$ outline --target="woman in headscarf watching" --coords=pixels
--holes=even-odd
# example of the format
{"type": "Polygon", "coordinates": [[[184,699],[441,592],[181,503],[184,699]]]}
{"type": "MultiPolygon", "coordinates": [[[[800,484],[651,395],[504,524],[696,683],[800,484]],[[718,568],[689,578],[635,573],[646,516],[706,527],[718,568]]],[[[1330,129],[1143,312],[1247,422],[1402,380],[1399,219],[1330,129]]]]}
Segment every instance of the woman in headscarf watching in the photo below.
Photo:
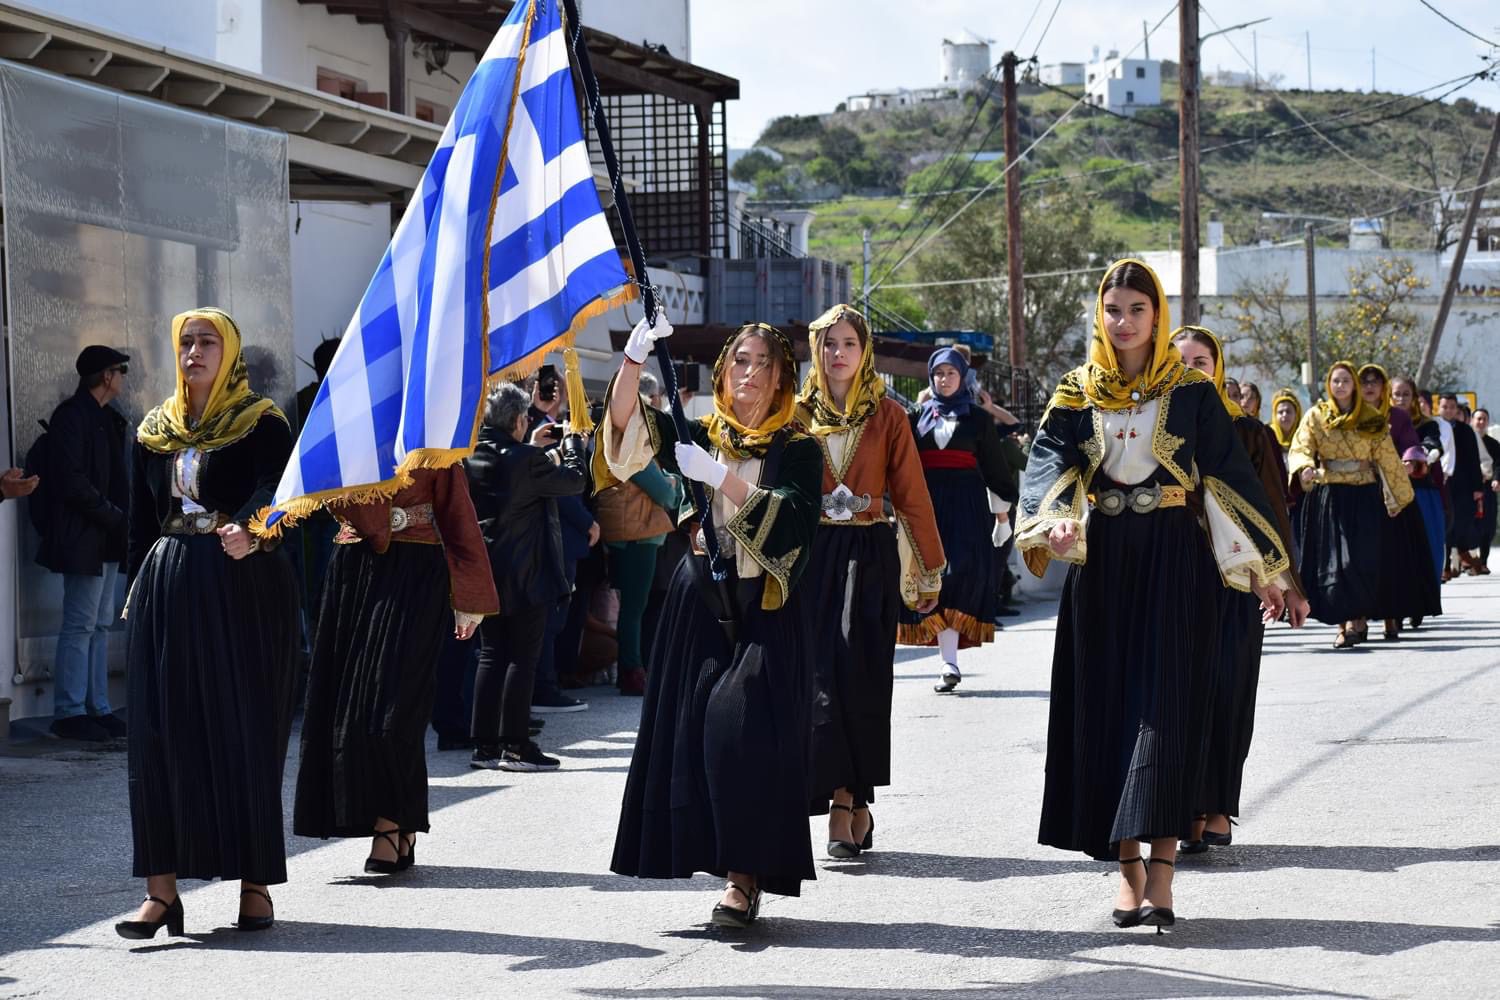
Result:
{"type": "MultiPolygon", "coordinates": [[[[1372,615],[1383,620],[1385,641],[1398,640],[1403,619],[1412,618],[1420,622],[1424,617],[1440,615],[1442,611],[1439,581],[1422,572],[1429,559],[1427,530],[1421,506],[1413,502],[1402,508],[1397,516],[1382,521],[1379,605],[1372,615]]],[[[1421,442],[1408,411],[1393,405],[1388,375],[1382,366],[1373,363],[1362,366],[1357,372],[1362,400],[1387,418],[1390,438],[1398,458],[1413,448],[1421,449],[1421,442]]],[[[1406,476],[1415,491],[1416,483],[1407,471],[1406,476]]]]}
{"type": "Polygon", "coordinates": [[[1259,422],[1262,404],[1261,392],[1255,383],[1245,383],[1241,385],[1238,401],[1243,412],[1247,416],[1259,422]]]}
{"type": "Polygon", "coordinates": [[[429,831],[425,733],[436,691],[436,669],[448,633],[467,641],[481,620],[499,611],[495,585],[462,464],[440,469],[415,469],[409,483],[389,498],[334,508],[340,526],[325,581],[313,648],[302,730],[293,829],[300,837],[374,837],[363,871],[372,874],[392,874],[412,867],[416,835],[429,831]]]}
{"type": "Polygon", "coordinates": [[[872,847],[874,821],[868,809],[876,787],[890,784],[890,725],[898,609],[906,598],[918,613],[937,607],[945,555],[905,409],[884,396],[885,385],[876,372],[868,324],[860,311],[841,303],[810,324],[811,368],[799,398],[798,421],[819,445],[823,460],[821,520],[802,587],[805,606],[816,609],[817,621],[812,624],[814,676],[813,720],[813,813],[829,815],[827,853],[846,860],[872,847]],[[904,547],[886,518],[883,497],[890,495],[904,547]],[[903,547],[912,555],[908,574],[898,552],[903,547]],[[910,577],[910,589],[903,595],[903,581],[910,577]]]}
{"type": "MultiPolygon", "coordinates": [[[[1210,705],[1210,726],[1193,836],[1180,845],[1181,854],[1201,853],[1211,847],[1227,846],[1232,842],[1231,817],[1238,816],[1244,769],[1252,739],[1265,624],[1261,619],[1260,602],[1253,594],[1222,586],[1218,591],[1218,619],[1215,684],[1210,705]]],[[[1285,501],[1286,472],[1276,441],[1267,427],[1244,411],[1225,389],[1223,345],[1212,332],[1200,326],[1185,326],[1174,332],[1173,341],[1186,365],[1211,377],[1272,509],[1276,531],[1285,551],[1291,551],[1291,529],[1285,501]]],[[[1308,604],[1294,570],[1289,569],[1278,584],[1284,590],[1290,624],[1299,628],[1307,618],[1308,604]]]]}
{"type": "Polygon", "coordinates": [[[936,607],[902,610],[897,642],[906,646],[938,646],[942,665],[935,691],[951,693],[962,680],[957,651],[993,640],[1003,568],[992,550],[1009,538],[1008,506],[1018,494],[993,420],[975,401],[966,383],[970,368],[962,353],[953,347],[941,347],[930,356],[927,367],[932,394],[911,417],[914,437],[947,562],[941,571],[941,593],[936,607]]]}
{"type": "Polygon", "coordinates": [[[1211,378],[1186,366],[1171,340],[1166,296],[1153,270],[1138,260],[1121,260],[1109,267],[1100,286],[1088,363],[1061,379],[1034,441],[1022,490],[1017,543],[1033,573],[1041,575],[1051,557],[1070,562],[1056,628],[1040,843],[1120,863],[1120,879],[1113,916],[1117,926],[1174,924],[1172,874],[1178,840],[1191,838],[1213,678],[1218,589],[1221,584],[1259,596],[1265,620],[1274,620],[1284,608],[1280,581],[1290,564],[1270,505],[1211,378]]]}
{"type": "MultiPolygon", "coordinates": [[[[693,547],[675,570],[648,660],[646,694],[627,782],[611,868],[618,874],[649,878],[685,878],[706,871],[729,880],[711,918],[722,926],[743,927],[757,919],[762,892],[798,896],[802,881],[814,878],[808,822],[809,715],[812,697],[808,640],[799,580],[808,560],[819,518],[823,460],[816,443],[794,430],[796,362],[791,345],[780,332],[762,323],[743,326],[726,344],[713,368],[713,412],[690,427],[691,440],[674,443],[675,470],[705,488],[725,578],[714,579],[700,525],[690,525],[693,547]]],[[[672,332],[660,316],[655,326],[642,319],[630,336],[621,369],[611,384],[601,442],[614,477],[627,480],[647,465],[655,454],[638,390],[638,376],[655,340],[672,332]]]]}
{"type": "Polygon", "coordinates": [[[251,932],[272,926],[274,910],[266,887],[287,881],[282,821],[282,774],[289,734],[299,630],[294,567],[272,540],[259,541],[246,528],[253,517],[269,504],[293,447],[288,421],[273,402],[252,392],[243,358],[241,334],[231,318],[219,309],[199,308],[174,317],[172,335],[177,364],[175,393],[142,420],[135,445],[128,550],[129,793],[134,847],[134,874],[147,880],[147,897],[134,918],[115,925],[122,938],[150,939],[163,924],[171,935],[183,933],[183,909],[177,889],[178,878],[241,880],[238,929],[251,932]]]}
{"type": "MultiPolygon", "coordinates": [[[[1440,429],[1436,421],[1419,407],[1416,382],[1408,376],[1397,376],[1391,380],[1391,393],[1393,408],[1405,411],[1410,419],[1425,458],[1419,463],[1408,457],[1409,447],[1402,457],[1414,490],[1414,503],[1421,511],[1428,550],[1431,556],[1434,581],[1441,586],[1446,554],[1446,518],[1443,494],[1444,480],[1440,461],[1443,449],[1440,429]]],[[[1424,620],[1420,615],[1409,618],[1411,629],[1418,629],[1424,620]]]]}
{"type": "Polygon", "coordinates": [[[1387,417],[1361,397],[1353,364],[1342,360],[1330,367],[1325,383],[1326,397],[1311,408],[1300,424],[1289,455],[1289,471],[1306,493],[1301,505],[1302,543],[1299,572],[1307,588],[1313,618],[1339,626],[1334,648],[1349,648],[1368,638],[1367,618],[1380,609],[1380,580],[1384,519],[1395,516],[1414,499],[1409,478],[1392,444],[1387,417]]]}

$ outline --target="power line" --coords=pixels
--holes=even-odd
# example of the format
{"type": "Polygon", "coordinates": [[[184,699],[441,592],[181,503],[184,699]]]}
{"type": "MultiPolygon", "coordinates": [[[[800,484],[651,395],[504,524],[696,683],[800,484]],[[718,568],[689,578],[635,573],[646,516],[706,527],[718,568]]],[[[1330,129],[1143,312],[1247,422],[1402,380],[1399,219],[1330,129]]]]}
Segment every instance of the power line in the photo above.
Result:
{"type": "Polygon", "coordinates": [[[1031,60],[1035,60],[1040,50],[1042,44],[1061,6],[1062,0],[1058,0],[1050,15],[1034,48],[1031,60]]]}
{"type": "Polygon", "coordinates": [[[1015,48],[1019,49],[1035,18],[1041,7],[1044,0],[1036,0],[1033,9],[1016,41],[1015,48]]]}
{"type": "Polygon", "coordinates": [[[1493,48],[1500,48],[1500,44],[1477,34],[1454,20],[1426,0],[1419,1],[1440,18],[1459,30],[1473,38],[1493,48]]]}

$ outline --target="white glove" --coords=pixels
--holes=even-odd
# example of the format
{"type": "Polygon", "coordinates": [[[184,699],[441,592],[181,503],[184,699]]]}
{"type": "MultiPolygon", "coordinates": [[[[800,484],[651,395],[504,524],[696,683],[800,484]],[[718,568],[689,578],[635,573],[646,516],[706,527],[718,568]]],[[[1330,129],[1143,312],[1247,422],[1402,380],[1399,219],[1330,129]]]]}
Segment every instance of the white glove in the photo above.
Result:
{"type": "Polygon", "coordinates": [[[668,323],[663,310],[658,310],[655,327],[651,325],[648,318],[644,318],[635,325],[624,349],[625,356],[631,361],[637,364],[643,364],[652,351],[655,340],[671,336],[674,331],[672,326],[668,323]]]}
{"type": "Polygon", "coordinates": [[[1002,522],[996,521],[992,529],[991,541],[993,547],[997,548],[1002,547],[1011,536],[1013,530],[1009,521],[1002,522]]]}
{"type": "Polygon", "coordinates": [[[720,488],[728,472],[727,466],[713,458],[706,450],[694,443],[684,443],[680,442],[675,445],[674,454],[680,470],[684,476],[704,483],[716,490],[720,488]]]}

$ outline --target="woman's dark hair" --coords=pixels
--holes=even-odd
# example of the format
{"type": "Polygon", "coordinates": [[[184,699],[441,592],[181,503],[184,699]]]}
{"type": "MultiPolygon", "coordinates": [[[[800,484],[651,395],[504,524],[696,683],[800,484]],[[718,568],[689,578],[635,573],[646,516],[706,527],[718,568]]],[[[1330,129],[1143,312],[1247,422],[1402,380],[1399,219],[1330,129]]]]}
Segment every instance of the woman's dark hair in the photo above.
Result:
{"type": "Polygon", "coordinates": [[[1144,294],[1150,301],[1155,309],[1159,311],[1161,307],[1155,282],[1147,268],[1143,265],[1132,261],[1112,269],[1107,275],[1101,289],[1101,296],[1104,291],[1119,288],[1128,288],[1144,294]]]}
{"type": "Polygon", "coordinates": [[[1250,382],[1242,383],[1242,389],[1254,394],[1258,404],[1264,400],[1257,384],[1250,382]]]}
{"type": "Polygon", "coordinates": [[[1174,343],[1190,340],[1208,349],[1215,362],[1219,362],[1219,349],[1215,339],[1204,331],[1196,327],[1189,326],[1181,329],[1174,339],[1174,343]]]}

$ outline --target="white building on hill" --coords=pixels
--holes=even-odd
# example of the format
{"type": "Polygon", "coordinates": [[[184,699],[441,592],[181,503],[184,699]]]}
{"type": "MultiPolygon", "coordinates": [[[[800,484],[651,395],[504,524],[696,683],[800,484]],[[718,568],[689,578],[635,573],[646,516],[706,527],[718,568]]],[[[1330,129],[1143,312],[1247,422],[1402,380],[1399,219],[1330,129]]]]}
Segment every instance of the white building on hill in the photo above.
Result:
{"type": "Polygon", "coordinates": [[[1161,106],[1161,64],[1160,60],[1121,58],[1116,50],[1111,50],[1102,60],[1096,57],[1086,68],[1084,81],[1089,103],[1121,115],[1132,116],[1140,108],[1161,106]]]}

